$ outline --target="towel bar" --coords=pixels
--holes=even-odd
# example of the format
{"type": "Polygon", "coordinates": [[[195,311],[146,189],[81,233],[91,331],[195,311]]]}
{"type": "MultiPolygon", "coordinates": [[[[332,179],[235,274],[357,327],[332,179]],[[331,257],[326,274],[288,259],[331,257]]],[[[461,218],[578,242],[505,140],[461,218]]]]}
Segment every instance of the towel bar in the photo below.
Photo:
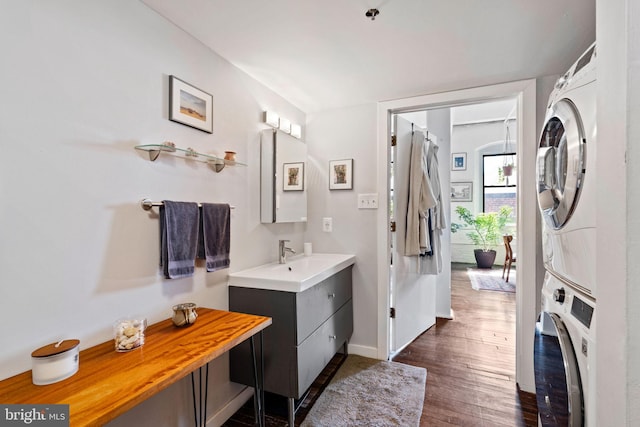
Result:
{"type": "MultiPolygon", "coordinates": [[[[143,210],[149,210],[153,208],[154,207],[159,207],[164,205],[164,203],[162,202],[154,202],[149,199],[145,198],[140,203],[143,210]]],[[[230,209],[235,209],[235,206],[230,206],[230,209]]],[[[198,206],[200,207],[203,205],[200,203],[198,203],[198,206]]]]}

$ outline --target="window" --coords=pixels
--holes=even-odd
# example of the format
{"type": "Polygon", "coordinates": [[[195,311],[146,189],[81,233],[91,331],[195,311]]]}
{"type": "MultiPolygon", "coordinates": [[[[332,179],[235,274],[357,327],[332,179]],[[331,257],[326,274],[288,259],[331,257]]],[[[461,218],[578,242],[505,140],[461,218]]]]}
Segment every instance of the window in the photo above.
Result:
{"type": "Polygon", "coordinates": [[[498,212],[500,207],[505,205],[512,207],[514,218],[516,214],[517,194],[516,187],[517,175],[515,166],[517,162],[517,158],[515,153],[502,153],[504,154],[483,155],[483,212],[498,212]]]}

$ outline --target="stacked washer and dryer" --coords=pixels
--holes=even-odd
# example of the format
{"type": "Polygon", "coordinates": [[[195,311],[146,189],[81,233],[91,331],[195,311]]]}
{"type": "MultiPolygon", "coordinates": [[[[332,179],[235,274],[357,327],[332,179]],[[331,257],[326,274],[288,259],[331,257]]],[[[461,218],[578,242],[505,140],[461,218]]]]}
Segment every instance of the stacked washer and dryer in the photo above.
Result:
{"type": "Polygon", "coordinates": [[[546,270],[541,299],[542,310],[536,324],[534,352],[534,366],[539,417],[539,424],[543,426],[594,426],[595,391],[592,386],[595,380],[594,362],[595,348],[596,295],[595,269],[596,259],[595,183],[596,129],[596,55],[594,43],[558,81],[549,98],[545,120],[539,143],[537,164],[538,202],[543,219],[543,257],[546,270]]]}

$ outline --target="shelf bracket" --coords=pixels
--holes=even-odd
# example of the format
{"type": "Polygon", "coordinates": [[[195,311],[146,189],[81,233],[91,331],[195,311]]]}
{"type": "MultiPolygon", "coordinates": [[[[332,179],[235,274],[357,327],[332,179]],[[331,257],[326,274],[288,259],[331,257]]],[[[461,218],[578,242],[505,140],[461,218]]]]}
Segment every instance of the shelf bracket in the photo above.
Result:
{"type": "Polygon", "coordinates": [[[172,152],[176,152],[175,146],[174,144],[170,142],[166,142],[166,143],[160,145],[159,144],[157,149],[151,149],[147,150],[149,154],[149,158],[151,161],[155,161],[159,156],[162,151],[172,152]]]}
{"type": "Polygon", "coordinates": [[[150,162],[151,161],[155,161],[159,156],[161,152],[161,150],[148,150],[150,162]]]}
{"type": "Polygon", "coordinates": [[[217,173],[221,172],[225,167],[225,164],[224,160],[210,160],[207,162],[211,169],[212,169],[217,173]]]}

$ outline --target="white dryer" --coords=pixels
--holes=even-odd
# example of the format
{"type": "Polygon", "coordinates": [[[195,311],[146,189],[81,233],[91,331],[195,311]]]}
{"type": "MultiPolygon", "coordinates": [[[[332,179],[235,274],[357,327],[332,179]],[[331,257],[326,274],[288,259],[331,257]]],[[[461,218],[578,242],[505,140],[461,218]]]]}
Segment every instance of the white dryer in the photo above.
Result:
{"type": "Polygon", "coordinates": [[[546,426],[591,427],[595,426],[595,390],[591,385],[595,384],[595,337],[596,307],[595,300],[573,288],[547,272],[542,292],[542,310],[536,324],[534,348],[534,368],[539,419],[539,425],[546,426]]]}
{"type": "Polygon", "coordinates": [[[595,298],[596,294],[595,275],[595,206],[595,201],[596,117],[596,59],[594,43],[559,80],[550,96],[544,125],[539,142],[537,164],[538,202],[544,221],[542,241],[545,267],[572,285],[595,298]]]}

